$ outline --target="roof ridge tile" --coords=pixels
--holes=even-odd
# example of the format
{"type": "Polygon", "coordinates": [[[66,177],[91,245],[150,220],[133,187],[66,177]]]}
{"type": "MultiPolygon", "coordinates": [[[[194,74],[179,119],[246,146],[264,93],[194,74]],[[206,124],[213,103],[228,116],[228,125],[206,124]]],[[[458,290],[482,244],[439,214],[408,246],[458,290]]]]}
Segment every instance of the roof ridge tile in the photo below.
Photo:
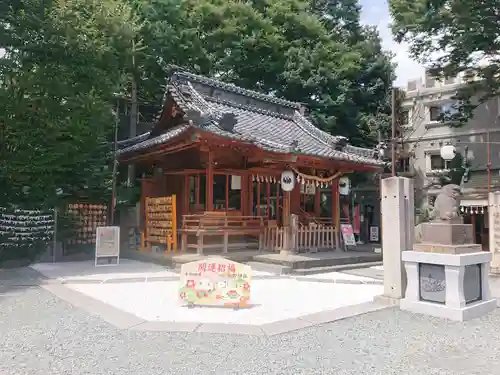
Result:
{"type": "Polygon", "coordinates": [[[237,86],[234,84],[225,82],[211,78],[199,75],[184,71],[177,71],[172,74],[172,77],[177,77],[182,78],[226,90],[235,93],[255,98],[261,100],[269,102],[274,104],[278,104],[292,108],[300,109],[300,103],[298,103],[275,97],[252,90],[247,89],[237,86]]]}

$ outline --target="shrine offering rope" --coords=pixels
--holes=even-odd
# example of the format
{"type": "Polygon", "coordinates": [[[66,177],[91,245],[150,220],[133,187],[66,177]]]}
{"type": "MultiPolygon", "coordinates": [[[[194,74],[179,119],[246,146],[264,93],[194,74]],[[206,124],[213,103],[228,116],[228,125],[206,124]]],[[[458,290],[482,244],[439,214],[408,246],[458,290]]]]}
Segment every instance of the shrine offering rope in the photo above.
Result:
{"type": "Polygon", "coordinates": [[[337,172],[332,175],[333,176],[325,177],[321,177],[309,175],[300,172],[295,168],[293,166],[289,166],[290,169],[294,171],[303,183],[315,183],[329,184],[334,180],[338,178],[342,175],[346,173],[343,172],[337,172]]]}
{"type": "Polygon", "coordinates": [[[55,223],[54,220],[54,213],[49,211],[30,210],[8,209],[0,207],[0,247],[12,247],[29,246],[39,242],[49,241],[53,239],[55,223]]]}

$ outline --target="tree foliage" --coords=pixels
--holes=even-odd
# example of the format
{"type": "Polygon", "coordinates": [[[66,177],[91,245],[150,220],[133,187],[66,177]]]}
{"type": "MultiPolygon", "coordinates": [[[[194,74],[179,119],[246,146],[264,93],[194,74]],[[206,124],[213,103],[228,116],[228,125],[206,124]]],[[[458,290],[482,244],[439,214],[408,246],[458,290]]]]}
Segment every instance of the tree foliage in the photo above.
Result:
{"type": "Polygon", "coordinates": [[[463,72],[470,72],[478,78],[470,82],[458,92],[457,97],[461,104],[459,109],[459,113],[449,118],[453,125],[460,125],[472,116],[475,108],[481,103],[500,94],[500,40],[499,36],[500,24],[500,0],[485,0],[479,1],[457,0],[389,0],[393,21],[393,32],[397,41],[409,43],[412,57],[430,67],[430,73],[438,77],[454,77],[463,72]]]}
{"type": "Polygon", "coordinates": [[[362,27],[359,21],[359,8],[355,0],[331,0],[327,2],[299,0],[254,0],[249,2],[213,0],[160,0],[153,2],[145,2],[138,6],[144,24],[143,37],[147,42],[148,66],[160,76],[164,75],[165,68],[171,64],[182,67],[196,73],[218,77],[241,86],[280,96],[303,103],[310,109],[312,118],[324,129],[333,133],[347,136],[355,143],[361,145],[374,145],[376,128],[388,125],[389,104],[389,91],[393,77],[393,67],[390,62],[390,56],[382,51],[378,34],[373,28],[362,27]]]}
{"type": "Polygon", "coordinates": [[[119,0],[95,1],[91,0],[65,1],[29,0],[2,3],[4,8],[0,16],[0,47],[8,51],[0,61],[0,100],[2,107],[0,114],[1,137],[0,176],[1,191],[0,206],[10,203],[32,207],[53,207],[62,196],[70,196],[74,198],[105,198],[107,187],[105,181],[110,179],[109,167],[111,152],[108,144],[114,121],[112,110],[112,98],[126,80],[127,62],[132,40],[136,37],[135,22],[130,8],[119,0]]]}
{"type": "Polygon", "coordinates": [[[376,141],[375,130],[389,124],[389,92],[394,72],[389,55],[382,50],[376,29],[363,27],[359,20],[359,7],[356,0],[254,0],[243,2],[236,0],[5,0],[0,3],[0,47],[8,51],[0,60],[0,132],[0,206],[9,203],[30,206],[52,207],[62,198],[56,193],[63,191],[63,196],[106,198],[110,178],[111,132],[115,119],[112,109],[116,93],[127,97],[133,82],[138,84],[139,100],[160,103],[169,66],[175,65],[196,73],[216,77],[242,86],[303,103],[309,108],[311,117],[324,129],[332,133],[348,136],[354,144],[372,146],[376,141]]]}

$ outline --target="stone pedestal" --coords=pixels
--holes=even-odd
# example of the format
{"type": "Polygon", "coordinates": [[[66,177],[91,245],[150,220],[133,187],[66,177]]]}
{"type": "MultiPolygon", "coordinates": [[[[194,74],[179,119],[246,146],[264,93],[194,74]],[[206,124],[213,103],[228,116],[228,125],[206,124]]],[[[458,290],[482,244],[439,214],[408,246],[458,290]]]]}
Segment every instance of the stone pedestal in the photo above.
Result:
{"type": "Polygon", "coordinates": [[[435,222],[422,224],[422,242],[415,244],[412,251],[403,252],[402,257],[405,266],[407,277],[407,286],[405,298],[400,301],[400,309],[453,320],[462,321],[478,317],[494,310],[497,306],[497,300],[490,297],[489,286],[489,266],[492,256],[489,252],[481,252],[481,245],[473,244],[472,225],[446,222],[435,222]]]}

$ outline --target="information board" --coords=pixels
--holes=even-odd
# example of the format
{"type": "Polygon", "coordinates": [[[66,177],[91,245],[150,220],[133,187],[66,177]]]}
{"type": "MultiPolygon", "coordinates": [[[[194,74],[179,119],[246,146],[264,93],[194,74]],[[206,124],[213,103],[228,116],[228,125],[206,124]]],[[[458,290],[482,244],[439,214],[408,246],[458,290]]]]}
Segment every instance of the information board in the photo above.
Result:
{"type": "Polygon", "coordinates": [[[120,248],[120,228],[116,226],[108,226],[104,227],[97,227],[96,230],[95,266],[108,265],[115,265],[119,264],[120,248]],[[103,260],[107,260],[107,262],[102,262],[103,260]]]}
{"type": "Polygon", "coordinates": [[[379,227],[377,226],[370,226],[370,241],[373,242],[379,242],[379,227]]]}
{"type": "Polygon", "coordinates": [[[344,243],[348,246],[355,246],[356,244],[356,240],[354,234],[353,229],[351,224],[340,224],[340,227],[344,243]]]}
{"type": "Polygon", "coordinates": [[[179,298],[190,306],[197,305],[205,305],[235,307],[247,307],[250,299],[251,281],[251,267],[222,258],[211,258],[206,260],[189,263],[182,265],[181,269],[179,291],[179,298]]]}

